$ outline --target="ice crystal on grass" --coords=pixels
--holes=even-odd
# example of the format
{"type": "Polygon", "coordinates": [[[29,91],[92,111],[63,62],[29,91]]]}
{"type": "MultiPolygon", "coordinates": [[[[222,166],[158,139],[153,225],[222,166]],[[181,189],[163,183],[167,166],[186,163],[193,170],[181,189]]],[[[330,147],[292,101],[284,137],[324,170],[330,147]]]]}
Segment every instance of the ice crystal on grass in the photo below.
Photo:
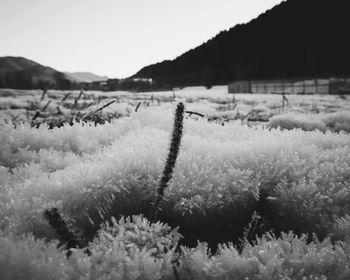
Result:
{"type": "Polygon", "coordinates": [[[316,130],[325,131],[326,129],[326,125],[318,118],[311,114],[307,115],[289,113],[287,114],[273,116],[270,120],[268,124],[268,127],[272,128],[276,128],[278,127],[284,129],[295,129],[299,128],[308,131],[316,130]]]}
{"type": "MultiPolygon", "coordinates": [[[[348,201],[350,178],[350,139],[348,134],[323,133],[316,131],[306,132],[301,130],[281,131],[276,129],[251,128],[235,122],[222,126],[202,120],[185,119],[184,124],[184,135],[181,145],[181,151],[171,180],[167,189],[167,198],[162,205],[162,216],[192,226],[213,227],[213,222],[217,226],[248,219],[242,224],[246,225],[262,191],[276,200],[267,202],[271,216],[265,218],[283,222],[281,230],[294,229],[298,231],[322,232],[326,235],[336,219],[349,213],[348,201]]],[[[77,124],[72,127],[65,127],[49,132],[42,129],[13,128],[5,127],[1,136],[3,145],[2,156],[18,156],[1,180],[5,203],[0,203],[0,218],[14,228],[29,232],[33,229],[44,234],[48,225],[42,218],[43,205],[60,205],[64,215],[76,219],[78,229],[92,231],[88,217],[97,225],[112,216],[138,214],[149,208],[153,201],[165,162],[168,136],[171,130],[171,112],[158,109],[138,112],[125,119],[116,120],[113,124],[94,127],[87,125],[77,124]],[[65,139],[73,140],[79,132],[86,136],[74,141],[81,141],[80,153],[72,146],[65,146],[65,139]],[[99,143],[92,151],[83,144],[84,140],[99,143]]]]}
{"type": "Polygon", "coordinates": [[[118,221],[114,219],[103,225],[96,238],[89,246],[90,254],[86,254],[84,249],[73,249],[70,257],[66,259],[65,252],[57,248],[56,243],[47,243],[42,240],[37,240],[30,236],[16,237],[0,234],[0,275],[4,280],[17,279],[64,279],[83,279],[87,280],[100,279],[176,279],[173,268],[173,258],[177,259],[176,268],[180,279],[234,279],[271,280],[290,279],[308,279],[312,280],[321,279],[344,280],[350,278],[350,266],[348,260],[350,256],[349,244],[345,243],[334,244],[328,239],[321,242],[315,238],[309,243],[310,237],[305,235],[299,237],[291,233],[282,233],[280,238],[268,234],[256,239],[255,244],[245,243],[240,253],[232,244],[222,244],[216,253],[211,253],[206,243],[200,243],[194,248],[181,247],[179,252],[174,251],[180,237],[176,230],[172,230],[166,225],[159,223],[151,223],[146,219],[140,216],[134,216],[130,218],[122,218],[118,221]]]}
{"type": "Polygon", "coordinates": [[[271,128],[276,128],[278,127],[284,129],[295,129],[299,128],[307,131],[318,130],[323,131],[330,130],[336,132],[344,131],[348,133],[350,132],[350,113],[346,111],[340,111],[332,113],[324,114],[298,114],[291,112],[286,114],[276,115],[271,118],[267,126],[271,128]]]}
{"type": "Polygon", "coordinates": [[[43,240],[36,240],[30,235],[26,237],[15,237],[11,235],[5,237],[0,231],[0,274],[2,280],[22,280],[26,279],[47,280],[62,280],[69,279],[70,268],[67,261],[66,256],[63,252],[57,250],[57,243],[48,243],[43,240]]]}
{"type": "Polygon", "coordinates": [[[137,248],[141,249],[146,248],[152,252],[152,256],[159,257],[165,253],[175,249],[181,236],[177,231],[177,229],[172,230],[168,225],[159,222],[151,223],[146,219],[141,216],[134,216],[130,217],[123,217],[117,221],[113,216],[110,222],[106,222],[98,232],[98,235],[90,246],[94,252],[99,251],[103,251],[112,246],[114,242],[123,242],[126,250],[134,250],[137,248]]]}
{"type": "Polygon", "coordinates": [[[175,224],[180,224],[190,232],[222,234],[221,229],[230,228],[230,236],[241,237],[254,209],[275,228],[276,237],[266,236],[242,247],[242,253],[232,245],[222,245],[215,254],[208,251],[208,246],[201,244],[194,248],[183,248],[180,258],[173,249],[179,237],[163,225],[150,223],[143,218],[132,218],[104,223],[114,217],[127,216],[147,212],[154,201],[167,154],[168,135],[171,131],[171,110],[165,108],[140,110],[128,117],[103,126],[96,126],[78,123],[49,131],[42,126],[38,130],[23,126],[0,126],[0,210],[1,246],[13,255],[11,265],[5,257],[1,259],[0,272],[9,271],[18,279],[41,279],[36,274],[51,268],[44,260],[33,263],[38,257],[40,250],[63,262],[61,266],[54,262],[53,274],[44,279],[159,279],[174,279],[173,258],[178,260],[177,268],[180,279],[282,279],[348,279],[350,270],[348,260],[350,250],[348,224],[350,189],[350,139],[348,134],[331,132],[253,128],[234,122],[222,126],[202,119],[194,120],[189,118],[184,120],[184,135],[172,179],[168,184],[166,198],[162,204],[161,218],[175,224]],[[65,252],[32,237],[17,237],[23,233],[50,240],[57,237],[41,213],[54,207],[73,222],[75,227],[91,238],[95,235],[100,224],[105,223],[90,246],[96,251],[89,256],[81,249],[73,250],[69,260],[65,260],[65,252]],[[326,238],[323,242],[290,234],[278,236],[280,231],[291,229],[299,236],[302,233],[316,233],[320,239],[331,235],[333,243],[326,238]],[[22,267],[13,267],[15,262],[26,264],[22,267]],[[27,265],[33,274],[27,273],[27,265]]]}

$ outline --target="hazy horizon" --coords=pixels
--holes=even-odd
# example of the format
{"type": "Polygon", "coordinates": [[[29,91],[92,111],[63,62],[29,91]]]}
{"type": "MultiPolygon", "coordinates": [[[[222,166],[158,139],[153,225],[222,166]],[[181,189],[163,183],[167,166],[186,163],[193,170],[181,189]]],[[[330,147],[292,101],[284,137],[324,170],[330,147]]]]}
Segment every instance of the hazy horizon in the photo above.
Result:
{"type": "Polygon", "coordinates": [[[73,1],[63,0],[59,1],[53,0],[0,0],[0,34],[2,41],[0,48],[0,56],[21,56],[61,71],[74,72],[91,72],[98,75],[103,75],[113,78],[123,78],[134,74],[145,66],[168,59],[173,59],[185,52],[209,40],[221,31],[226,30],[240,23],[246,23],[282,1],[278,0],[222,0],[219,5],[214,0],[179,0],[175,2],[156,0],[150,0],[146,2],[131,0],[127,2],[119,0],[77,0],[73,1]]]}

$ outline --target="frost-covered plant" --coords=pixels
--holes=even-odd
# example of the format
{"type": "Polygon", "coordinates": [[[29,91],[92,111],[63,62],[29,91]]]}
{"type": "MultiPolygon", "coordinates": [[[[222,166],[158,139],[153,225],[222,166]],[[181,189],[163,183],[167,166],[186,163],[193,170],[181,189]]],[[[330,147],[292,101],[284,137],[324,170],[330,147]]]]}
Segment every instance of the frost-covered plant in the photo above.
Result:
{"type": "Polygon", "coordinates": [[[324,280],[328,279],[337,280],[345,280],[350,278],[350,245],[346,243],[332,243],[329,238],[321,242],[315,238],[310,242],[310,237],[306,235],[297,236],[292,233],[284,233],[278,238],[271,234],[267,234],[258,239],[252,244],[246,242],[240,252],[233,244],[221,244],[216,253],[211,253],[206,243],[200,243],[194,248],[181,247],[179,253],[174,250],[181,236],[174,230],[160,222],[152,223],[140,216],[134,216],[130,218],[122,218],[118,221],[114,219],[103,225],[97,236],[89,245],[90,255],[86,254],[84,249],[73,249],[70,257],[66,259],[65,252],[57,248],[57,243],[46,243],[42,240],[36,240],[30,235],[18,237],[0,234],[0,272],[1,278],[6,280],[15,279],[58,279],[69,280],[82,279],[86,280],[105,279],[192,279],[196,280],[207,279],[233,279],[270,280],[293,279],[324,280]],[[173,265],[173,258],[178,258],[177,267],[178,277],[174,274],[173,265]]]}
{"type": "Polygon", "coordinates": [[[340,245],[334,245],[328,238],[321,242],[315,237],[312,242],[308,242],[310,236],[304,235],[298,237],[291,232],[287,233],[282,233],[280,239],[268,234],[258,240],[255,246],[248,245],[242,250],[241,256],[248,258],[254,257],[258,259],[262,266],[259,273],[273,279],[276,274],[283,275],[292,279],[297,279],[306,276],[310,277],[311,275],[320,277],[324,276],[328,279],[346,279],[350,274],[350,267],[347,255],[349,253],[344,251],[345,248],[340,245]]]}
{"type": "MultiPolygon", "coordinates": [[[[276,228],[281,221],[281,230],[293,229],[297,232],[315,232],[327,235],[335,220],[349,213],[350,151],[350,139],[348,134],[315,131],[287,130],[252,128],[236,123],[230,123],[222,126],[202,120],[185,119],[184,134],[181,144],[181,152],[177,158],[173,176],[167,187],[167,199],[162,201],[162,218],[196,229],[216,229],[229,224],[233,229],[242,231],[258,203],[262,192],[275,199],[267,202],[271,216],[266,218],[273,221],[276,228]],[[234,227],[237,223],[243,227],[234,227]]],[[[49,132],[41,130],[26,130],[27,136],[23,131],[12,128],[0,135],[8,155],[19,154],[14,168],[3,168],[1,182],[0,215],[2,227],[14,232],[32,232],[37,236],[53,236],[52,230],[42,216],[43,211],[50,206],[58,206],[64,216],[74,219],[78,229],[95,234],[96,226],[92,230],[91,221],[96,225],[113,216],[138,214],[148,210],[156,195],[156,188],[161,178],[167,151],[167,137],[171,130],[172,119],[168,109],[151,109],[131,115],[127,120],[118,120],[114,123],[96,127],[77,125],[75,129],[65,127],[49,132]],[[80,130],[84,136],[90,135],[91,139],[78,139],[82,145],[79,154],[73,147],[64,145],[66,135],[71,142],[80,130]],[[31,147],[24,148],[38,155],[35,160],[25,159],[23,144],[28,143],[31,147]],[[84,144],[84,140],[100,143],[91,151],[84,144]],[[17,142],[17,132],[22,140],[17,142]],[[113,142],[110,135],[115,135],[113,142]],[[48,148],[50,142],[54,147],[48,148]]]]}
{"type": "Polygon", "coordinates": [[[3,280],[26,280],[30,279],[43,280],[65,280],[71,279],[69,275],[71,271],[65,253],[62,251],[57,250],[57,242],[52,242],[48,243],[43,240],[37,240],[31,235],[24,237],[17,237],[10,235],[5,236],[4,234],[0,232],[0,278],[3,280]]]}
{"type": "Polygon", "coordinates": [[[345,217],[342,217],[338,219],[335,223],[334,229],[333,236],[336,240],[344,240],[350,244],[350,215],[346,215],[345,217]]]}
{"type": "Polygon", "coordinates": [[[183,103],[179,103],[176,108],[173,129],[172,134],[171,141],[168,154],[160,183],[157,189],[157,197],[154,206],[153,216],[153,220],[157,219],[159,209],[159,205],[164,195],[164,191],[172,177],[177,157],[178,157],[182,136],[183,130],[184,108],[183,103]]]}
{"type": "Polygon", "coordinates": [[[93,252],[105,250],[112,246],[114,242],[122,242],[125,246],[126,250],[135,250],[136,247],[141,250],[145,248],[148,250],[152,251],[152,256],[159,257],[168,252],[175,249],[179,241],[182,236],[178,232],[177,228],[172,230],[169,226],[160,222],[152,223],[142,216],[134,216],[130,217],[122,217],[117,221],[113,216],[109,222],[105,222],[102,226],[93,242],[89,245],[93,252]]]}
{"type": "Polygon", "coordinates": [[[217,254],[210,254],[207,245],[202,243],[193,249],[183,248],[181,263],[180,277],[186,279],[276,279],[339,279],[346,280],[350,275],[350,266],[347,258],[349,254],[342,245],[333,245],[329,239],[321,242],[316,239],[312,243],[307,242],[308,236],[305,235],[298,237],[291,233],[285,234],[284,232],[279,239],[269,234],[257,239],[255,246],[247,243],[240,254],[232,244],[220,245],[217,254]]]}
{"type": "Polygon", "coordinates": [[[176,228],[172,230],[168,225],[159,222],[155,223],[150,222],[141,216],[131,216],[133,217],[122,218],[118,220],[112,218],[110,222],[106,222],[99,231],[96,238],[89,244],[90,257],[82,255],[81,251],[77,250],[73,253],[70,259],[76,269],[75,273],[79,272],[78,277],[82,276],[90,279],[174,279],[172,267],[172,260],[176,255],[175,250],[178,242],[181,237],[176,228]],[[84,258],[84,264],[80,261],[84,258]]]}
{"type": "Polygon", "coordinates": [[[16,97],[1,97],[0,102],[0,108],[1,110],[12,109],[24,109],[28,107],[29,106],[29,102],[20,98],[16,97]]]}
{"type": "Polygon", "coordinates": [[[329,113],[331,114],[326,114],[322,119],[325,124],[333,131],[339,132],[340,131],[344,131],[348,133],[350,133],[350,112],[346,111],[338,111],[340,112],[329,113]]]}
{"type": "Polygon", "coordinates": [[[324,131],[329,130],[336,132],[344,131],[348,133],[350,132],[350,113],[346,111],[339,111],[339,112],[324,114],[299,114],[290,112],[286,114],[278,115],[273,116],[270,120],[267,126],[271,128],[291,129],[299,128],[307,131],[316,130],[324,131]]]}
{"type": "Polygon", "coordinates": [[[308,115],[296,114],[290,113],[286,113],[288,114],[277,115],[273,116],[270,120],[267,125],[270,128],[276,128],[278,127],[282,129],[294,129],[299,128],[307,131],[316,130],[325,131],[326,129],[326,125],[318,118],[310,114],[308,115]]]}

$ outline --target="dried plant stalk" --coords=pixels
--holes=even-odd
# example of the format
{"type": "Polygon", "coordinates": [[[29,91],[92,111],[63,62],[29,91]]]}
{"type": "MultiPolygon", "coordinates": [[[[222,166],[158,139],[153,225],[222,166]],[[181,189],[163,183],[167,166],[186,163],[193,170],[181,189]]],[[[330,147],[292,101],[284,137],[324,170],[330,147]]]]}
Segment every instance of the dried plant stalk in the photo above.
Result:
{"type": "Polygon", "coordinates": [[[154,206],[153,213],[152,218],[153,216],[153,222],[157,220],[159,209],[159,205],[164,196],[164,191],[172,177],[177,157],[178,157],[179,151],[180,146],[183,133],[184,106],[183,103],[178,103],[175,113],[175,117],[170,146],[168,155],[165,167],[163,171],[161,180],[159,186],[157,190],[157,197],[154,206]]]}

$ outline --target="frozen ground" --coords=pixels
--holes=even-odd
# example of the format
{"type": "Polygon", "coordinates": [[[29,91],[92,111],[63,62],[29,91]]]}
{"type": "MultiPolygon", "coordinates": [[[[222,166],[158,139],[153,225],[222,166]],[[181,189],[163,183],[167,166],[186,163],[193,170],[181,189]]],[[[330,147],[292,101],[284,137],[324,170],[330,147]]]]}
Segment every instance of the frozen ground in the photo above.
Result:
{"type": "Polygon", "coordinates": [[[287,96],[283,103],[282,95],[264,95],[228,94],[225,87],[215,87],[209,90],[202,88],[189,88],[172,92],[135,93],[115,92],[49,92],[43,96],[41,91],[24,91],[0,90],[2,120],[0,129],[0,279],[92,279],[208,279],[341,280],[350,279],[350,173],[349,96],[287,96]],[[184,103],[186,111],[183,126],[183,135],[172,178],[166,188],[158,218],[173,228],[149,221],[160,180],[164,173],[170,138],[173,133],[173,112],[179,101],[184,103]],[[175,229],[179,225],[182,238],[175,229]],[[113,101],[109,106],[96,111],[113,101]],[[60,213],[60,219],[53,213],[60,213]]]}

